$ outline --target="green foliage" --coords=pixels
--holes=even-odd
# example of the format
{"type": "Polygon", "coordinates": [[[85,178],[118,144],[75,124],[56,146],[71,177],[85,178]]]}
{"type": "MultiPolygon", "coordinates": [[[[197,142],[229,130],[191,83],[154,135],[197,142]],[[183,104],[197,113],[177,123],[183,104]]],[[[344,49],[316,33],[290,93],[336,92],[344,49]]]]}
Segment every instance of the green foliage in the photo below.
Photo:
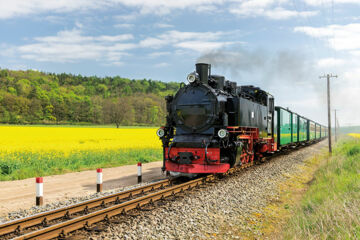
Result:
{"type": "Polygon", "coordinates": [[[81,123],[98,124],[105,124],[114,123],[118,125],[158,125],[164,122],[166,112],[165,105],[164,96],[172,94],[179,88],[179,84],[174,82],[166,83],[158,81],[144,79],[140,80],[132,80],[118,76],[113,77],[81,76],[82,75],[44,73],[32,70],[24,71],[13,71],[5,69],[0,69],[0,123],[23,124],[59,124],[63,123],[77,124],[81,123]],[[109,101],[114,103],[125,102],[127,106],[120,104],[122,108],[110,106],[109,101]],[[126,106],[126,115],[122,114],[122,109],[126,106]],[[116,117],[110,115],[110,110],[115,112],[116,117]]]}

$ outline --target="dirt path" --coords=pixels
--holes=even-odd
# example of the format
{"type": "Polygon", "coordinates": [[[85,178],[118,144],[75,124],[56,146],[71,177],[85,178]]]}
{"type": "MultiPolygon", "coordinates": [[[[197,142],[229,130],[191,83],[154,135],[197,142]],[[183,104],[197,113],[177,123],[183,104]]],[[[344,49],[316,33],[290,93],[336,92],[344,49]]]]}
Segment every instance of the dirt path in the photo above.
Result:
{"type": "MultiPolygon", "coordinates": [[[[96,170],[87,171],[44,177],[44,204],[67,199],[73,197],[85,196],[94,193],[96,190],[96,170]]],[[[6,181],[0,182],[0,217],[5,215],[8,212],[16,210],[21,208],[24,209],[34,206],[35,202],[35,178],[12,181],[6,181]]],[[[103,189],[108,190],[126,186],[137,184],[137,165],[130,165],[113,168],[103,169],[103,189]]],[[[144,164],[142,165],[143,181],[152,181],[158,179],[164,178],[161,172],[162,161],[144,164]]]]}

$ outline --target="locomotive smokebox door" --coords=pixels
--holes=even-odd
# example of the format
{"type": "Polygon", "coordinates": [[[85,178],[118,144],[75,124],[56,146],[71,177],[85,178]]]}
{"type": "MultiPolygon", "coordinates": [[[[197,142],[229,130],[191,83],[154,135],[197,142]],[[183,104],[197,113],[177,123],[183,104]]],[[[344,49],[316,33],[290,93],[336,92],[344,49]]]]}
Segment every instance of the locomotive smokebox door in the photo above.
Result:
{"type": "Polygon", "coordinates": [[[179,154],[179,163],[182,164],[191,164],[194,159],[193,153],[189,152],[181,152],[177,153],[179,154]]]}

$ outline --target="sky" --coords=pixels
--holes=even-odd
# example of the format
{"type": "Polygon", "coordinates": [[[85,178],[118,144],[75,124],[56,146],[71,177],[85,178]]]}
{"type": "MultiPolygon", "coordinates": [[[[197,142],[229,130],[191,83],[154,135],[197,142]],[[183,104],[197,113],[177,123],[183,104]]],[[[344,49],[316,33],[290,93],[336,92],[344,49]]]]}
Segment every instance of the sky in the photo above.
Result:
{"type": "Polygon", "coordinates": [[[10,0],[0,0],[0,68],[17,69],[33,69],[38,71],[59,73],[63,72],[83,75],[112,76],[117,75],[133,79],[147,79],[182,82],[186,81],[187,74],[193,71],[195,62],[207,62],[212,64],[212,72],[232,81],[236,81],[238,85],[253,85],[258,86],[274,95],[276,104],[285,107],[322,124],[327,124],[326,87],[326,79],[318,77],[330,73],[339,77],[331,79],[331,99],[332,109],[338,109],[338,121],[341,126],[352,125],[360,125],[360,113],[358,105],[360,101],[360,0],[176,0],[10,0]]]}

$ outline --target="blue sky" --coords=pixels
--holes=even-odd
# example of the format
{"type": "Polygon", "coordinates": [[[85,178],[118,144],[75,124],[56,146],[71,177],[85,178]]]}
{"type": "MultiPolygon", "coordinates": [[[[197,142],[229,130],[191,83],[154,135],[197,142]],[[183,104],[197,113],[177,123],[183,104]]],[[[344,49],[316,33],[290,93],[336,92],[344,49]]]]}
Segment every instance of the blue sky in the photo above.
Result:
{"type": "Polygon", "coordinates": [[[184,81],[188,72],[193,71],[196,60],[207,61],[213,64],[213,72],[224,75],[229,79],[241,84],[251,84],[259,86],[274,94],[278,104],[310,117],[322,123],[326,123],[325,88],[325,80],[320,80],[317,76],[330,72],[338,74],[340,78],[332,80],[334,90],[332,98],[333,106],[340,109],[339,120],[342,125],[360,124],[360,113],[354,102],[360,102],[360,86],[358,78],[360,71],[360,1],[356,0],[187,0],[180,1],[172,0],[105,0],[101,1],[89,0],[0,0],[0,67],[12,69],[34,69],[47,72],[63,72],[86,75],[111,76],[118,75],[136,79],[149,78],[164,81],[184,81]]]}

